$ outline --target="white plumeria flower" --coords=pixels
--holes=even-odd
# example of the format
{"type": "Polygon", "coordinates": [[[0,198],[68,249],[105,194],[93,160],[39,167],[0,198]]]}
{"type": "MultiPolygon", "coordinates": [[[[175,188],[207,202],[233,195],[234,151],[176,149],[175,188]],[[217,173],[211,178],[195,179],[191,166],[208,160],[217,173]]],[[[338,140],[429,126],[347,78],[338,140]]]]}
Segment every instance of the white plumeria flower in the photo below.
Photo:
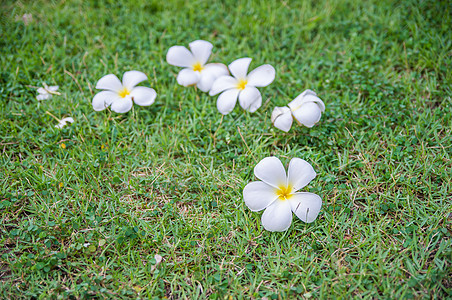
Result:
{"type": "Polygon", "coordinates": [[[204,92],[206,92],[210,90],[214,81],[219,77],[229,73],[227,68],[224,64],[218,63],[214,63],[206,64],[211,54],[213,46],[211,43],[203,40],[197,40],[189,44],[191,52],[185,47],[181,46],[174,46],[169,49],[166,56],[167,62],[172,65],[185,68],[178,73],[177,82],[183,86],[190,86],[195,85],[204,92]]]}
{"type": "Polygon", "coordinates": [[[55,125],[56,128],[62,129],[67,123],[67,122],[72,123],[74,122],[74,119],[71,117],[68,117],[64,118],[60,120],[59,119],[59,124],[55,125]]]}
{"type": "Polygon", "coordinates": [[[242,108],[250,112],[255,112],[262,104],[262,97],[259,91],[256,87],[264,87],[272,83],[275,78],[275,70],[271,65],[267,64],[260,66],[252,71],[248,74],[249,65],[252,59],[250,58],[242,58],[234,61],[228,67],[233,76],[223,76],[218,78],[214,83],[209,93],[212,96],[222,92],[217,100],[217,107],[220,112],[225,115],[231,112],[234,108],[238,99],[242,108]]]}
{"type": "Polygon", "coordinates": [[[251,211],[259,211],[265,209],[261,219],[264,228],[269,231],[285,231],[290,227],[292,220],[292,211],[300,219],[307,223],[313,222],[317,217],[320,211],[322,205],[322,201],[320,197],[314,193],[302,192],[295,192],[308,184],[311,180],[315,178],[316,174],[311,165],[307,162],[299,158],[294,158],[290,161],[287,174],[280,160],[276,157],[268,157],[263,159],[255,166],[254,171],[255,176],[263,181],[255,181],[246,185],[243,191],[243,195],[245,203],[251,211]]]}
{"type": "Polygon", "coordinates": [[[142,81],[147,80],[147,76],[142,72],[132,70],[134,71],[128,71],[124,73],[122,83],[115,74],[110,74],[106,75],[99,80],[96,85],[96,88],[106,90],[100,92],[95,95],[92,102],[93,108],[96,111],[100,111],[111,105],[112,110],[118,113],[124,113],[129,111],[132,107],[134,101],[136,105],[144,106],[148,106],[154,103],[156,96],[156,91],[151,88],[136,85],[142,81]]]}
{"type": "Polygon", "coordinates": [[[292,117],[296,120],[299,125],[303,125],[310,128],[321,119],[321,113],[325,111],[325,106],[322,100],[318,97],[314,91],[308,89],[306,90],[289,103],[287,107],[275,107],[272,113],[271,119],[275,127],[288,133],[292,125],[292,117]]]}
{"type": "Polygon", "coordinates": [[[36,98],[39,100],[39,101],[48,99],[52,97],[52,95],[62,95],[57,91],[59,87],[60,86],[47,86],[47,84],[43,83],[43,86],[45,87],[39,87],[37,90],[38,94],[36,98]]]}

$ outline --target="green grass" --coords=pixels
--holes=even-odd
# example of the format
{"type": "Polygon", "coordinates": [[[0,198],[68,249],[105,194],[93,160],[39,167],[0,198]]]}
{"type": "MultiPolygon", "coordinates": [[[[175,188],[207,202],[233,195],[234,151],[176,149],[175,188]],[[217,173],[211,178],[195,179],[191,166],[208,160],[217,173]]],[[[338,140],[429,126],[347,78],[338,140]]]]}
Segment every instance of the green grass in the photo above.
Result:
{"type": "Polygon", "coordinates": [[[225,1],[142,0],[138,1],[4,1],[1,14],[0,133],[0,298],[31,298],[70,297],[127,298],[259,298],[446,298],[452,295],[451,221],[452,215],[452,63],[451,4],[447,1],[225,1]],[[211,61],[229,63],[240,57],[253,57],[251,69],[268,62],[277,68],[276,81],[261,90],[265,104],[253,115],[238,108],[224,118],[216,109],[216,97],[177,85],[175,77],[179,69],[165,63],[166,52],[172,45],[186,45],[195,39],[205,39],[215,44],[211,61]],[[295,218],[289,230],[283,233],[265,232],[260,223],[261,213],[253,213],[243,204],[242,188],[254,178],[253,168],[262,157],[277,155],[286,165],[293,156],[310,161],[319,176],[304,190],[317,193],[323,198],[323,208],[316,222],[308,225],[295,218]],[[135,106],[128,114],[93,111],[91,104],[97,80],[110,72],[119,76],[131,69],[143,71],[150,77],[144,85],[157,89],[157,101],[150,107],[135,106]],[[273,127],[269,117],[274,106],[283,106],[307,88],[315,90],[328,107],[319,124],[311,129],[294,126],[287,135],[273,127]],[[62,95],[40,103],[35,98],[40,83],[59,84],[62,95]],[[72,116],[77,122],[61,130],[54,129],[56,122],[47,112],[59,117],[72,116]],[[31,13],[34,21],[27,25],[15,16],[31,13]],[[156,267],[155,253],[164,258],[156,267]]]}

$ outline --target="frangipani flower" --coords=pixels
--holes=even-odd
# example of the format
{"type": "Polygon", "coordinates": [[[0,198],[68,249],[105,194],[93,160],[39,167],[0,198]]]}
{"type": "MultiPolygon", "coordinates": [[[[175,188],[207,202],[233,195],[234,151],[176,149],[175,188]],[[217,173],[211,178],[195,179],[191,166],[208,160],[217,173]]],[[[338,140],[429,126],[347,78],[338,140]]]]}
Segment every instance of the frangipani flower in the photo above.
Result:
{"type": "Polygon", "coordinates": [[[210,90],[213,83],[219,76],[228,75],[228,69],[224,64],[218,63],[214,63],[206,64],[211,54],[213,46],[211,43],[203,40],[197,40],[189,44],[191,52],[185,47],[181,46],[174,46],[169,49],[166,56],[167,62],[172,65],[185,68],[178,73],[177,81],[180,85],[185,86],[197,85],[198,88],[204,92],[206,92],[210,90]]]}
{"type": "Polygon", "coordinates": [[[43,83],[43,86],[45,87],[39,87],[37,91],[38,93],[37,97],[36,97],[39,101],[48,99],[52,97],[52,95],[62,95],[57,91],[59,87],[60,86],[47,86],[47,84],[43,83]]]}
{"type": "Polygon", "coordinates": [[[247,74],[249,65],[252,59],[250,58],[242,58],[234,61],[228,67],[233,76],[223,76],[218,78],[214,83],[209,93],[212,96],[222,92],[217,100],[217,108],[223,115],[230,113],[234,108],[238,99],[242,108],[250,112],[255,112],[262,104],[262,97],[259,91],[256,87],[264,87],[272,83],[275,78],[275,70],[271,65],[266,64],[259,67],[247,74]]]}
{"type": "Polygon", "coordinates": [[[154,103],[156,96],[156,92],[154,89],[140,86],[136,87],[137,84],[147,79],[147,76],[143,73],[139,71],[128,71],[124,73],[122,83],[115,74],[110,74],[106,75],[99,80],[96,85],[96,88],[106,90],[100,92],[94,96],[92,103],[94,111],[100,111],[111,105],[112,110],[118,113],[124,113],[129,111],[132,107],[134,101],[136,105],[144,106],[148,106],[154,103]]]}
{"type": "Polygon", "coordinates": [[[321,113],[325,111],[325,106],[322,100],[317,97],[316,93],[309,89],[306,90],[289,103],[287,107],[275,107],[271,115],[271,119],[275,127],[288,133],[292,125],[292,117],[296,120],[299,125],[303,125],[310,128],[321,119],[321,113]]]}
{"type": "Polygon", "coordinates": [[[67,123],[67,122],[72,123],[74,122],[74,119],[71,117],[68,117],[64,118],[60,120],[59,119],[59,124],[55,125],[56,128],[62,129],[67,123]]]}
{"type": "Polygon", "coordinates": [[[321,209],[322,201],[318,195],[306,192],[296,192],[315,178],[316,174],[311,165],[307,162],[299,158],[294,158],[290,161],[287,174],[280,160],[276,157],[268,157],[263,159],[255,166],[254,171],[255,176],[263,181],[255,181],[246,185],[243,191],[243,195],[245,203],[251,211],[259,211],[265,209],[261,219],[264,228],[269,231],[285,231],[290,227],[292,220],[292,211],[300,219],[307,223],[313,222],[317,217],[321,209]]]}

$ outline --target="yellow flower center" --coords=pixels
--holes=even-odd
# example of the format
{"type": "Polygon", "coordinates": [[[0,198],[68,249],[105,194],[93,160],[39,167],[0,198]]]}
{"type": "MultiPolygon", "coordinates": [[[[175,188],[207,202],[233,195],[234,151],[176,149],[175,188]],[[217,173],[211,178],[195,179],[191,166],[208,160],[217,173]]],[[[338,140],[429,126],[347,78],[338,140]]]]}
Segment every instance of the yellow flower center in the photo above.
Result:
{"type": "Polygon", "coordinates": [[[237,84],[237,88],[240,90],[244,90],[248,82],[246,79],[240,79],[237,84]]]}
{"type": "Polygon", "coordinates": [[[130,92],[127,88],[123,88],[123,89],[118,92],[120,93],[118,93],[121,98],[125,98],[126,96],[130,94],[130,92]]]}
{"type": "Polygon", "coordinates": [[[202,71],[204,68],[201,64],[200,62],[197,62],[192,66],[194,71],[202,71]]]}
{"type": "Polygon", "coordinates": [[[290,199],[293,195],[292,192],[292,188],[290,185],[286,186],[285,185],[281,185],[278,190],[277,193],[279,199],[282,200],[286,200],[290,199]]]}

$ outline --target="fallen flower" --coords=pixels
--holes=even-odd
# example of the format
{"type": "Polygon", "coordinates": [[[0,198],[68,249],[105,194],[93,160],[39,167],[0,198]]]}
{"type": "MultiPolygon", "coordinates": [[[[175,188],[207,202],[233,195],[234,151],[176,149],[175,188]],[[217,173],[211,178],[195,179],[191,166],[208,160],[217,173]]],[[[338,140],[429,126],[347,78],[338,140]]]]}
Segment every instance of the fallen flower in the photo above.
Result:
{"type": "Polygon", "coordinates": [[[317,217],[321,209],[322,201],[320,197],[314,193],[302,192],[295,192],[307,185],[316,175],[315,171],[309,163],[299,158],[294,158],[290,161],[287,174],[280,160],[276,157],[268,157],[263,159],[255,166],[254,171],[255,176],[263,181],[255,181],[246,185],[243,191],[243,195],[245,203],[250,210],[255,211],[265,210],[261,217],[262,224],[267,231],[285,231],[290,227],[292,220],[292,211],[300,219],[307,223],[313,222],[317,217]]]}
{"type": "Polygon", "coordinates": [[[115,74],[110,74],[106,75],[99,80],[96,85],[96,88],[106,90],[100,92],[95,95],[92,102],[93,108],[96,111],[100,111],[111,105],[112,110],[118,113],[124,113],[129,111],[132,107],[134,101],[136,105],[144,106],[148,106],[154,103],[156,96],[156,92],[154,89],[140,86],[136,87],[137,84],[147,79],[147,76],[143,73],[139,71],[128,71],[124,73],[122,83],[115,74]]]}
{"type": "Polygon", "coordinates": [[[167,62],[172,65],[185,68],[178,73],[177,80],[178,83],[183,86],[189,86],[196,85],[201,91],[206,92],[210,90],[214,81],[219,77],[229,73],[227,68],[224,64],[218,63],[214,63],[206,64],[211,54],[213,46],[211,43],[203,40],[197,40],[189,44],[191,52],[185,46],[174,46],[169,49],[166,56],[167,62]]]}
{"type": "Polygon", "coordinates": [[[60,86],[47,86],[47,84],[43,83],[43,86],[45,87],[39,87],[37,90],[38,94],[36,98],[39,100],[39,101],[48,99],[52,97],[52,95],[62,95],[57,91],[59,87],[60,86]]]}
{"type": "Polygon", "coordinates": [[[62,129],[67,123],[67,122],[72,123],[74,122],[74,119],[71,117],[68,117],[64,118],[60,120],[59,119],[59,124],[55,125],[56,128],[62,129]]]}
{"type": "Polygon", "coordinates": [[[275,77],[275,70],[271,65],[267,64],[261,66],[255,69],[248,74],[249,65],[252,59],[250,58],[242,58],[234,61],[228,67],[233,76],[221,76],[215,81],[209,93],[212,96],[222,92],[217,100],[217,108],[223,115],[230,113],[234,108],[238,99],[242,108],[250,112],[255,112],[262,104],[262,97],[259,91],[256,87],[264,87],[272,83],[275,77]]]}
{"type": "Polygon", "coordinates": [[[325,111],[325,106],[322,100],[310,89],[306,90],[289,103],[287,107],[275,107],[272,113],[271,120],[275,127],[286,132],[290,130],[292,123],[292,117],[296,120],[299,125],[303,125],[310,128],[321,119],[321,113],[325,111]]]}

